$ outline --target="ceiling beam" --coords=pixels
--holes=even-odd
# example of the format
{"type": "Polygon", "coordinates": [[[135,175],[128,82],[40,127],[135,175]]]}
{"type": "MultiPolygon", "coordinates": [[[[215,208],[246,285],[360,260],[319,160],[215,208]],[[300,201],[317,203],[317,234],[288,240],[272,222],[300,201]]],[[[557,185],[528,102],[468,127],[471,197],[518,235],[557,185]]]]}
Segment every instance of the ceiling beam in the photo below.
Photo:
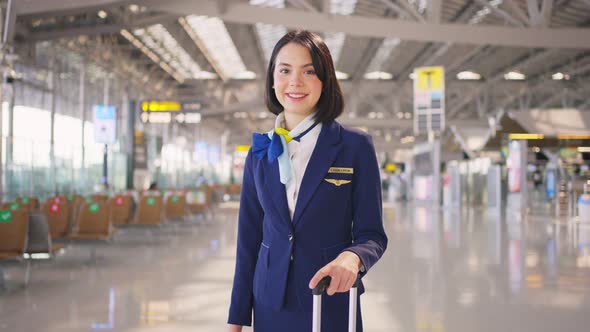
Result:
{"type": "Polygon", "coordinates": [[[16,4],[16,0],[8,0],[5,11],[5,15],[3,11],[0,11],[0,14],[5,16],[0,21],[2,24],[1,31],[3,32],[2,37],[2,44],[11,44],[13,41],[15,33],[16,11],[17,9],[16,4]]]}
{"type": "Polygon", "coordinates": [[[414,19],[418,21],[420,21],[421,17],[420,15],[414,16],[406,10],[398,5],[397,3],[390,0],[381,0],[381,2],[391,10],[397,13],[400,18],[409,17],[414,19]]]}
{"type": "Polygon", "coordinates": [[[513,25],[519,27],[523,27],[526,25],[513,17],[507,12],[498,7],[492,6],[488,0],[474,0],[477,2],[482,5],[488,9],[492,12],[500,16],[513,25]]]}
{"type": "Polygon", "coordinates": [[[92,8],[103,8],[141,2],[142,1],[122,0],[17,0],[17,15],[36,15],[46,13],[54,13],[58,14],[61,12],[70,12],[74,10],[86,10],[92,8]]]}
{"type": "Polygon", "coordinates": [[[459,103],[449,108],[447,112],[448,117],[451,117],[458,113],[463,107],[467,105],[471,102],[484,91],[490,88],[494,84],[502,80],[507,69],[514,68],[522,68],[533,62],[540,60],[544,58],[549,55],[553,54],[557,50],[543,50],[536,53],[526,58],[520,60],[496,71],[498,73],[488,80],[486,84],[477,88],[473,92],[461,97],[459,103]]]}
{"type": "MultiPolygon", "coordinates": [[[[539,89],[543,89],[547,84],[553,80],[550,78],[540,79],[540,75],[536,78],[531,79],[531,81],[537,82],[528,88],[519,89],[514,93],[510,95],[506,98],[496,105],[496,109],[503,109],[507,107],[515,100],[523,95],[528,92],[533,92],[539,89]]],[[[575,64],[570,63],[555,69],[552,69],[552,72],[560,71],[564,71],[570,69],[570,72],[576,73],[580,73],[585,71],[585,66],[575,69],[571,72],[571,66],[575,64]]],[[[580,63],[588,59],[586,57],[575,62],[580,63]]]]}
{"type": "MultiPolygon", "coordinates": [[[[384,119],[371,119],[359,117],[351,119],[344,116],[336,120],[343,125],[357,127],[379,128],[402,129],[409,129],[413,128],[413,119],[399,119],[391,117],[384,119]]],[[[446,122],[447,126],[455,126],[459,128],[488,128],[489,126],[487,118],[482,120],[447,120],[446,122]]]]}
{"type": "Polygon", "coordinates": [[[519,20],[526,26],[530,26],[530,20],[528,16],[527,15],[515,1],[516,0],[504,0],[500,7],[505,7],[511,12],[518,17],[519,20]]]}
{"type": "Polygon", "coordinates": [[[229,3],[226,14],[220,15],[216,1],[206,0],[199,1],[187,0],[172,0],[164,2],[153,0],[146,0],[150,8],[183,15],[191,13],[220,17],[223,21],[249,24],[262,23],[280,25],[296,29],[307,29],[319,32],[343,32],[352,36],[388,38],[389,37],[427,42],[449,42],[466,44],[508,46],[538,48],[567,48],[590,49],[590,28],[568,28],[558,29],[536,28],[520,28],[497,26],[471,25],[443,23],[421,23],[387,18],[352,16],[329,15],[321,13],[313,13],[292,9],[280,9],[256,6],[240,3],[229,3]]]}
{"type": "Polygon", "coordinates": [[[106,34],[117,34],[124,29],[131,30],[156,24],[169,22],[175,20],[177,16],[168,14],[162,14],[133,20],[127,22],[79,27],[64,26],[63,28],[46,31],[28,32],[25,39],[27,42],[32,41],[41,41],[76,37],[82,35],[90,36],[106,34]]]}
{"type": "MultiPolygon", "coordinates": [[[[423,16],[406,0],[401,0],[397,2],[401,5],[407,13],[417,21],[420,22],[424,22],[425,20],[423,16]]],[[[393,1],[391,0],[383,0],[381,1],[387,5],[393,3],[393,1]]]]}
{"type": "Polygon", "coordinates": [[[428,1],[426,12],[427,10],[427,18],[428,22],[433,23],[440,23],[442,20],[442,0],[429,0],[431,1],[428,1]]]}

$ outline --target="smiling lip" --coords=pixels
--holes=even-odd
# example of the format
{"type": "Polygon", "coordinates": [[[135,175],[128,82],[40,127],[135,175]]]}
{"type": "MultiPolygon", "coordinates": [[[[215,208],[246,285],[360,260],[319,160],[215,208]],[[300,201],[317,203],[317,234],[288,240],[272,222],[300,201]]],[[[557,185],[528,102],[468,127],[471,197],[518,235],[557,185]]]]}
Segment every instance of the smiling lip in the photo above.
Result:
{"type": "Polygon", "coordinates": [[[285,93],[286,97],[292,100],[296,101],[304,99],[309,94],[299,93],[285,93]]]}

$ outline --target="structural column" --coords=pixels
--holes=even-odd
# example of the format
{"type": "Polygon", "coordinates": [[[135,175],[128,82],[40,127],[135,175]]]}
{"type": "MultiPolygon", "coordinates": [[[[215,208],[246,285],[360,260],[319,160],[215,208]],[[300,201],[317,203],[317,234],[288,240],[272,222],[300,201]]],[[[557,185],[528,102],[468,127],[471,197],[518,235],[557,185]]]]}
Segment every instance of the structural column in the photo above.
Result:
{"type": "MultiPolygon", "coordinates": [[[[104,187],[105,192],[108,187],[108,144],[104,144],[103,161],[103,173],[101,183],[104,187]]],[[[103,100],[103,106],[109,106],[109,97],[110,81],[108,72],[105,77],[104,85],[103,100]]]]}
{"type": "Polygon", "coordinates": [[[55,145],[55,125],[56,103],[56,95],[57,91],[56,86],[56,63],[55,59],[52,59],[50,66],[48,81],[50,94],[50,151],[49,150],[50,156],[50,173],[51,189],[54,195],[58,195],[58,191],[56,177],[55,145]]]}
{"type": "Polygon", "coordinates": [[[8,112],[8,132],[6,138],[6,192],[9,200],[13,199],[15,193],[13,192],[14,184],[13,174],[14,174],[13,158],[14,130],[14,114],[15,92],[14,82],[8,78],[6,83],[4,84],[5,90],[4,90],[7,95],[6,101],[7,105],[6,111],[8,112]]]}
{"type": "Polygon", "coordinates": [[[80,180],[82,184],[79,184],[81,188],[87,188],[87,173],[85,167],[85,133],[86,111],[86,89],[85,91],[86,83],[86,64],[87,63],[83,62],[80,67],[79,72],[79,108],[81,124],[81,170],[80,174],[82,175],[80,180]]]}

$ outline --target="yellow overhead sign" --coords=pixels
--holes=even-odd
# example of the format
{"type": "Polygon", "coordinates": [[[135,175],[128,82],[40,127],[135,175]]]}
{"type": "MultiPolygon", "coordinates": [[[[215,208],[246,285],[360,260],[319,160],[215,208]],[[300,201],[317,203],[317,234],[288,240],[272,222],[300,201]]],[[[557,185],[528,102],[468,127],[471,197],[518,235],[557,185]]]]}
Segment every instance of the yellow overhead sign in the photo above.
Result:
{"type": "Polygon", "coordinates": [[[390,172],[394,172],[397,168],[397,165],[395,164],[390,163],[386,164],[386,168],[385,166],[386,171],[390,172]]]}
{"type": "Polygon", "coordinates": [[[182,106],[179,102],[171,101],[147,101],[142,103],[142,112],[178,112],[182,110],[182,106]]]}
{"type": "Polygon", "coordinates": [[[509,139],[516,140],[531,140],[544,139],[544,135],[542,134],[519,133],[518,133],[510,133],[509,135],[509,139]]]}
{"type": "Polygon", "coordinates": [[[240,152],[248,152],[250,148],[250,145],[238,145],[237,147],[236,145],[235,151],[240,152]]]}
{"type": "Polygon", "coordinates": [[[436,67],[424,67],[416,68],[415,71],[417,83],[416,86],[417,91],[423,91],[440,90],[444,89],[444,67],[438,66],[436,67]]]}

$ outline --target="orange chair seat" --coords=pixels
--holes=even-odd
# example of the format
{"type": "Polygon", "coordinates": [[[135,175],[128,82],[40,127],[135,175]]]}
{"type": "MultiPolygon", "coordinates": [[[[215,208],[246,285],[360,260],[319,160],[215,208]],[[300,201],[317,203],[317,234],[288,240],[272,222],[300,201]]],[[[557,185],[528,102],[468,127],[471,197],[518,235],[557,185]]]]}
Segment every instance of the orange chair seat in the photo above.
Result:
{"type": "Polygon", "coordinates": [[[0,259],[7,259],[22,258],[22,253],[21,253],[14,251],[10,251],[6,252],[0,252],[0,259]]]}

